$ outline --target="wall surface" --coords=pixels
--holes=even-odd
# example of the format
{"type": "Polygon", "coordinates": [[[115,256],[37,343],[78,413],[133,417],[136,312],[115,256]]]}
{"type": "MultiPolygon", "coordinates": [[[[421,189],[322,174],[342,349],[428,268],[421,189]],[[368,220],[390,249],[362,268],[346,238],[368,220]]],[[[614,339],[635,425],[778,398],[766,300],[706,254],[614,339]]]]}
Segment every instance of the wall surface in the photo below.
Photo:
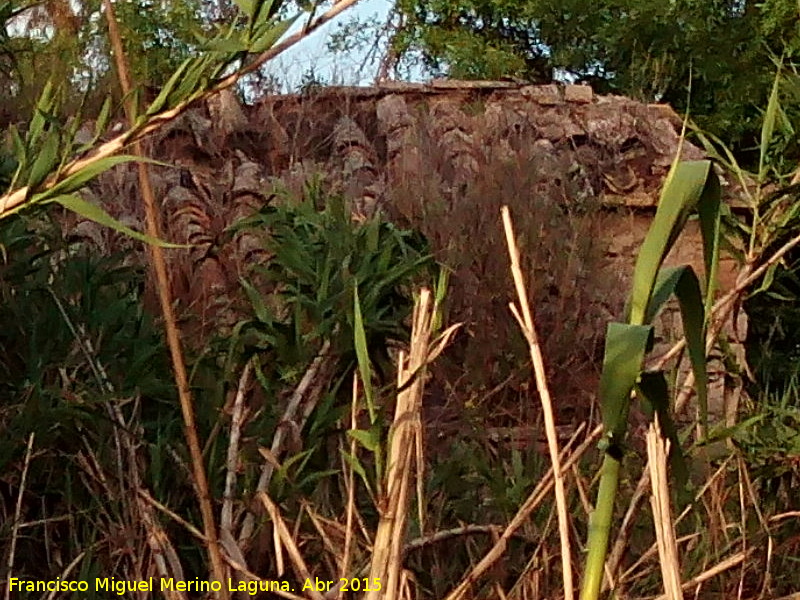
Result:
{"type": "MultiPolygon", "coordinates": [[[[244,263],[258,259],[258,240],[241,234],[225,252],[207,252],[225,226],[271,201],[270,190],[287,190],[299,195],[311,179],[319,180],[328,192],[344,194],[356,219],[381,210],[397,221],[420,227],[438,250],[469,264],[455,270],[459,286],[453,318],[474,323],[493,310],[507,318],[507,290],[483,285],[482,280],[507,280],[505,257],[493,244],[499,241],[498,206],[508,203],[524,234],[551,247],[530,250],[536,259],[529,266],[541,318],[556,338],[584,328],[599,329],[599,320],[618,319],[636,253],[654,213],[661,184],[677,152],[681,120],[668,106],[643,104],[627,98],[596,96],[588,86],[529,86],[508,82],[463,82],[446,80],[423,84],[392,83],[372,88],[323,88],[300,95],[269,97],[252,106],[241,106],[232,94],[224,93],[206,105],[195,108],[152,141],[152,155],[182,168],[157,172],[156,187],[163,199],[165,222],[172,240],[193,242],[197,249],[175,259],[178,272],[175,286],[187,305],[201,305],[205,314],[214,313],[208,302],[235,288],[244,263]],[[594,318],[574,317],[567,328],[557,326],[566,320],[548,308],[552,303],[569,310],[569,298],[582,298],[576,311],[594,318]],[[499,257],[481,256],[482,243],[470,248],[477,258],[466,261],[451,246],[485,241],[499,257]],[[559,263],[558,253],[580,258],[585,269],[559,263]],[[562,237],[576,238],[559,247],[562,237]]],[[[133,226],[141,221],[133,167],[106,177],[95,190],[97,197],[127,198],[108,209],[133,226]]],[[[697,228],[691,224],[668,260],[669,264],[691,264],[702,272],[701,246],[697,228]]],[[[680,330],[673,308],[660,324],[660,347],[665,348],[680,330]]],[[[735,279],[736,265],[726,257],[720,272],[721,288],[729,288],[735,279]]],[[[602,345],[602,331],[584,335],[588,363],[602,345]]],[[[87,223],[78,223],[76,232],[102,244],[113,243],[87,223]]],[[[723,413],[722,375],[715,372],[714,412],[723,413]]],[[[703,159],[699,149],[685,142],[681,159],[703,159]]],[[[732,342],[741,343],[745,323],[726,328],[732,342]]],[[[550,350],[557,361],[581,361],[573,357],[559,355],[555,342],[550,350]]],[[[503,343],[486,337],[482,344],[503,343]]]]}

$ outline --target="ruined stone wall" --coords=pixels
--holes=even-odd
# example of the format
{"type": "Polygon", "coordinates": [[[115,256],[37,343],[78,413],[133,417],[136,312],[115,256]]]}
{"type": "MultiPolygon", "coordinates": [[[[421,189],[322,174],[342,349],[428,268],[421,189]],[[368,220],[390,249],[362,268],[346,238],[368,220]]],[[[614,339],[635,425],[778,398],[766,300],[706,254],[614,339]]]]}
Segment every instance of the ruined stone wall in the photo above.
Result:
{"type": "MultiPolygon", "coordinates": [[[[204,295],[219,299],[223,290],[235,288],[244,263],[258,259],[257,240],[240,235],[226,252],[207,252],[226,226],[272,199],[271,191],[300,195],[306,182],[316,177],[328,192],[344,194],[356,219],[381,211],[394,220],[421,228],[444,258],[452,259],[458,288],[451,319],[471,323],[508,318],[507,301],[511,299],[506,257],[500,244],[499,205],[509,203],[523,242],[529,244],[532,295],[545,338],[552,338],[548,356],[576,379],[587,378],[578,387],[593,388],[597,368],[587,368],[602,350],[602,322],[618,317],[637,251],[653,215],[661,184],[678,149],[680,119],[668,106],[643,104],[626,98],[596,96],[589,87],[485,82],[435,81],[429,84],[390,84],[369,88],[324,88],[302,95],[267,97],[254,106],[241,106],[231,93],[224,93],[205,106],[196,107],[152,141],[152,155],[181,167],[157,172],[156,188],[162,199],[169,238],[195,243],[196,249],[179,259],[186,273],[180,292],[192,302],[204,295]],[[583,357],[561,350],[574,344],[585,345],[583,357]]],[[[133,167],[106,177],[96,195],[124,199],[108,209],[133,226],[141,221],[133,167]]],[[[667,260],[671,264],[689,263],[702,272],[702,253],[699,232],[691,225],[667,260]]],[[[504,344],[493,324],[481,332],[478,324],[475,336],[485,348],[504,344]]],[[[660,329],[664,346],[675,333],[675,313],[667,311],[660,329]]],[[[726,257],[720,275],[723,289],[732,285],[736,266],[726,257]]],[[[684,143],[682,159],[702,159],[702,151],[684,143]]],[[[574,394],[567,380],[564,394],[574,394]]],[[[491,370],[488,364],[472,366],[491,370]]]]}

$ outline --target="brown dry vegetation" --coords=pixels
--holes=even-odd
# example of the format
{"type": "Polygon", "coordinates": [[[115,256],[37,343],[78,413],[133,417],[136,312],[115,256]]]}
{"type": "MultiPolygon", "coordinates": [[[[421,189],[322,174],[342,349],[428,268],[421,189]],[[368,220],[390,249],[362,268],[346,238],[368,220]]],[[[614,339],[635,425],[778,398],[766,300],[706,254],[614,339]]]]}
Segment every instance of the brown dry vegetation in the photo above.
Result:
{"type": "MultiPolygon", "coordinates": [[[[171,240],[203,242],[192,254],[173,252],[175,293],[205,333],[237,319],[226,311],[234,305],[238,278],[254,257],[224,241],[223,229],[267,201],[270,189],[298,197],[307,181],[319,178],[326,193],[344,193],[356,213],[371,214],[380,208],[392,221],[423,231],[438,259],[453,270],[446,317],[466,324],[452,348],[438,366],[429,404],[446,420],[461,418],[465,407],[480,399],[504,407],[513,423],[501,418],[496,426],[531,422],[533,402],[520,361],[523,342],[507,309],[510,290],[497,214],[502,203],[510,206],[518,225],[530,286],[562,422],[576,424],[589,415],[597,374],[603,324],[620,311],[624,299],[620,282],[630,257],[608,255],[610,243],[602,234],[626,209],[608,205],[652,206],[677,144],[675,114],[661,107],[650,107],[622,98],[593,98],[587,88],[561,89],[554,86],[498,86],[492,87],[437,88],[410,85],[401,89],[321,89],[305,95],[266,98],[253,107],[241,107],[229,93],[206,108],[197,107],[150,143],[151,156],[181,166],[181,170],[158,169],[154,180],[171,240]]],[[[97,199],[114,198],[107,206],[111,213],[131,224],[141,223],[133,168],[122,168],[102,178],[94,191],[97,199]]],[[[689,146],[686,157],[699,155],[689,146]]]]}
{"type": "MultiPolygon", "coordinates": [[[[310,95],[269,98],[245,108],[224,95],[210,106],[197,107],[147,143],[150,156],[176,166],[152,168],[167,238],[195,245],[191,250],[169,250],[173,291],[180,306],[182,333],[196,360],[192,386],[220,391],[199,396],[199,428],[204,435],[212,489],[234,536],[252,513],[256,524],[233,545],[256,576],[301,580],[303,567],[325,580],[359,570],[388,548],[374,535],[390,496],[371,497],[339,451],[357,454],[371,475],[377,459],[343,432],[372,426],[362,405],[350,411],[348,381],[334,385],[341,357],[329,352],[326,335],[308,338],[305,372],[282,372],[264,381],[277,353],[262,352],[252,364],[224,363],[224,374],[202,359],[212,346],[255,312],[239,283],[275,259],[263,248],[270,231],[227,228],[265,205],[290,205],[344,195],[354,221],[368,221],[374,213],[423,233],[436,256],[452,272],[444,323],[464,323],[425,381],[425,398],[413,397],[407,409],[414,418],[422,409],[430,442],[416,467],[406,454],[402,477],[419,477],[419,506],[407,505],[409,524],[400,560],[375,568],[402,569],[417,598],[443,598],[494,545],[503,549],[488,571],[475,576],[466,598],[559,598],[561,567],[537,394],[531,382],[527,345],[507,307],[515,297],[499,215],[502,204],[513,214],[532,306],[557,410],[562,446],[572,440],[566,455],[574,564],[580,556],[594,484],[583,467],[595,464],[596,434],[589,433],[605,324],[620,314],[635,245],[622,251],[605,236],[635,214],[649,214],[678,140],[674,113],[621,98],[587,98],[584,90],[497,85],[493,87],[325,90],[310,95]],[[256,479],[267,468],[273,476],[268,496],[256,493],[256,479]],[[225,474],[240,486],[233,496],[221,494],[225,474]],[[277,536],[289,559],[275,552],[277,536]],[[289,412],[296,396],[302,402],[299,411],[289,412]],[[233,448],[227,459],[216,445],[233,448]]],[[[104,513],[93,522],[102,569],[112,569],[111,556],[135,556],[143,574],[155,572],[153,536],[166,536],[161,549],[197,543],[181,523],[143,492],[196,522],[185,460],[166,434],[154,444],[145,432],[135,432],[139,455],[118,463],[108,440],[122,434],[107,427],[65,448],[75,458],[86,489],[121,511],[121,515],[104,513]]],[[[772,553],[796,550],[795,538],[779,529],[790,517],[761,518],[757,493],[743,460],[734,456],[696,471],[699,498],[686,518],[676,520],[687,588],[714,598],[769,596],[770,585],[787,592],[790,587],[770,580],[772,553]],[[703,576],[721,564],[721,577],[701,586],[703,576]]],[[[618,589],[634,598],[660,589],[651,518],[640,510],[617,544],[618,589]]],[[[87,192],[124,223],[141,228],[135,169],[123,166],[101,177],[87,192]]],[[[136,268],[146,262],[137,244],[108,230],[65,215],[65,234],[106,254],[122,249],[136,268]]],[[[25,508],[25,520],[64,514],[79,506],[49,497],[25,508]]],[[[1,479],[6,497],[0,506],[9,515],[22,468],[1,479]]],[[[145,422],[161,408],[153,403],[139,407],[139,395],[121,405],[145,422]]],[[[18,554],[43,571],[64,568],[60,558],[44,565],[31,561],[36,545],[25,539],[18,554]]],[[[76,369],[55,391],[67,398],[83,398],[76,369]]],[[[622,494],[629,499],[643,454],[633,452],[622,494]]],[[[380,419],[391,421],[392,388],[380,388],[380,419]]],[[[48,524],[47,535],[78,539],[70,523],[48,524]]],[[[187,552],[186,573],[203,574],[200,552],[187,552]]],[[[404,429],[402,452],[408,452],[416,433],[404,429]]],[[[46,498],[40,478],[27,496],[46,498]]],[[[686,146],[685,158],[699,157],[696,147],[686,146]]],[[[266,284],[258,289],[267,297],[275,291],[266,284]]],[[[148,391],[163,402],[169,392],[148,391]]],[[[153,289],[144,294],[154,308],[153,289]]],[[[166,370],[154,359],[152,370],[166,370]]]]}

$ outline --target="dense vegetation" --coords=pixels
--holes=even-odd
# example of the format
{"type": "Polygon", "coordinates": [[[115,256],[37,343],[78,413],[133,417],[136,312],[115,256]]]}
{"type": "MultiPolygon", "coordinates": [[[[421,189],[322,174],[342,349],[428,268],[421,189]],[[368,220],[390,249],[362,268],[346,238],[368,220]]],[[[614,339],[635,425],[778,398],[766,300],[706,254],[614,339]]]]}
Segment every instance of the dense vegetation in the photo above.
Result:
{"type": "MultiPolygon", "coordinates": [[[[469,80],[513,77],[539,82],[555,79],[589,82],[598,93],[615,93],[653,102],[666,102],[680,111],[689,110],[693,118],[703,127],[722,137],[732,148],[750,160],[756,157],[761,112],[779,60],[791,70],[800,65],[800,35],[797,6],[792,0],[762,2],[733,0],[683,0],[672,2],[602,0],[598,2],[537,0],[398,0],[390,36],[393,49],[390,62],[401,70],[415,63],[431,72],[469,80]]],[[[352,24],[337,42],[342,47],[361,39],[366,47],[371,42],[352,24]]],[[[373,23],[377,36],[383,24],[373,23]]],[[[792,110],[797,110],[797,98],[793,100],[792,110]]],[[[797,156],[796,144],[791,155],[797,156]]]]}
{"type": "MultiPolygon", "coordinates": [[[[43,598],[46,592],[11,590],[10,580],[130,580],[228,578],[247,595],[255,579],[271,580],[319,600],[302,582],[353,577],[382,598],[557,598],[571,568],[585,581],[583,600],[598,598],[606,549],[616,595],[635,598],[661,594],[670,576],[703,597],[774,598],[800,590],[795,561],[800,409],[797,399],[796,272],[800,225],[797,160],[799,23],[796,4],[735,2],[397,2],[400,24],[392,33],[384,64],[421,54],[427,67],[460,77],[520,77],[539,81],[566,74],[606,90],[693,108],[700,140],[747,204],[739,215],[721,206],[716,171],[704,160],[674,170],[638,266],[628,313],[609,327],[596,417],[556,440],[537,352],[548,362],[574,357],[576,323],[589,320],[562,301],[561,312],[535,322],[560,332],[561,347],[538,343],[520,282],[516,307],[522,336],[502,329],[486,317],[498,298],[490,297],[459,335],[492,332],[508,346],[504,365],[486,365],[474,354],[445,359],[458,326],[447,327],[449,276],[471,261],[469,237],[483,201],[494,209],[505,202],[477,184],[462,194],[476,208],[451,228],[420,228],[453,243],[437,265],[426,236],[374,215],[355,214],[340,195],[312,181],[298,191],[267,189],[272,201],[221,232],[201,258],[206,260],[249,233],[259,240],[251,266],[238,275],[228,322],[211,322],[212,334],[193,337],[180,300],[173,297],[154,217],[143,238],[100,208],[143,198],[145,215],[154,210],[143,165],[137,190],[122,198],[106,193],[97,205],[79,193],[99,176],[146,153],[142,139],[194,103],[241,79],[264,77],[258,63],[290,27],[295,10],[311,33],[330,5],[256,0],[116,4],[49,2],[32,6],[0,1],[0,326],[0,576],[12,597],[43,598]],[[652,485],[654,505],[677,507],[660,520],[642,504],[649,484],[640,430],[626,437],[632,392],[673,443],[671,491],[652,485]],[[687,381],[674,363],[642,369],[652,345],[652,317],[672,293],[681,300],[688,341],[687,381]],[[728,384],[752,377],[751,398],[740,403],[737,422],[704,430],[707,348],[722,356],[728,384]],[[707,247],[705,280],[683,268],[658,274],[662,259],[687,221],[699,212],[707,247]],[[722,317],[744,305],[756,319],[751,370],[717,338],[722,317]],[[150,242],[152,253],[107,252],[92,244],[71,213],[103,224],[108,235],[150,242]],[[715,302],[712,272],[720,246],[740,257],[742,288],[715,302]],[[432,398],[461,413],[454,434],[420,407],[432,398]],[[652,527],[679,537],[680,556],[669,560],[652,527]],[[685,404],[694,378],[699,410],[693,417],[671,409],[685,404]],[[77,132],[83,119],[97,119],[88,139],[77,132]],[[589,525],[598,486],[602,520],[589,525]],[[538,386],[528,382],[531,356],[538,386]],[[543,421],[549,446],[538,442],[543,421]]],[[[572,215],[545,205],[518,219],[520,230],[547,223],[524,266],[549,271],[556,288],[592,263],[590,239],[579,240],[594,219],[589,205],[572,215]]],[[[502,165],[496,171],[514,190],[531,183],[526,171],[502,165]]],[[[109,592],[93,588],[57,597],[106,598],[109,592]]],[[[492,258],[504,267],[506,256],[499,231],[492,258]]],[[[398,201],[435,207],[420,191],[398,201]]],[[[487,277],[505,278],[503,267],[488,269],[487,277]]],[[[507,229],[513,266],[515,241],[507,229]]]]}

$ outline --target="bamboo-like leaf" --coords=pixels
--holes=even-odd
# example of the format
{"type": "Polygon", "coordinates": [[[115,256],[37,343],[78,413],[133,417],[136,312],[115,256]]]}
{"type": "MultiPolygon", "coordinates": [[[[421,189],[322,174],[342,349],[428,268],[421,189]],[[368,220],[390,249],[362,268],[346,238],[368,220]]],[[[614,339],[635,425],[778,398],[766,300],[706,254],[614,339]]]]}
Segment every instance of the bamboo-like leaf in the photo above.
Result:
{"type": "Polygon", "coordinates": [[[251,12],[246,13],[252,18],[251,31],[254,31],[267,23],[280,8],[283,0],[255,0],[252,5],[251,12]]]}
{"type": "Polygon", "coordinates": [[[681,231],[688,217],[690,211],[694,209],[704,190],[711,165],[710,161],[675,162],[666,179],[655,217],[638,255],[633,278],[631,301],[631,324],[644,324],[655,280],[662,263],[681,231]]]}
{"type": "Polygon", "coordinates": [[[75,194],[67,194],[48,199],[47,203],[57,203],[70,210],[101,225],[109,227],[119,232],[146,243],[167,248],[186,248],[189,246],[169,243],[136,231],[126,226],[119,221],[115,219],[100,207],[87,201],[75,194]]]}
{"type": "Polygon", "coordinates": [[[719,179],[712,166],[709,171],[702,193],[697,206],[703,243],[705,275],[704,283],[705,295],[704,308],[707,317],[709,315],[715,299],[719,264],[722,211],[721,190],[719,179]]]}
{"type": "Polygon", "coordinates": [[[207,54],[195,59],[190,59],[189,64],[177,86],[169,95],[167,106],[174,106],[182,102],[189,101],[202,89],[206,87],[209,80],[209,74],[206,70],[212,61],[218,60],[218,57],[207,54]]]}
{"type": "Polygon", "coordinates": [[[52,82],[48,80],[39,98],[30,122],[26,139],[28,148],[35,147],[44,131],[44,127],[47,121],[47,116],[52,106],[52,95],[53,89],[52,82]]]}
{"type": "Polygon", "coordinates": [[[204,48],[209,51],[214,52],[231,53],[244,52],[248,50],[248,44],[243,40],[239,38],[214,38],[203,43],[204,48]]]}
{"type": "Polygon", "coordinates": [[[258,54],[267,50],[273,46],[288,30],[300,15],[298,15],[274,24],[267,24],[262,32],[256,34],[251,42],[249,50],[253,53],[258,54]]]}
{"type": "Polygon", "coordinates": [[[357,457],[343,450],[342,449],[341,453],[345,461],[353,470],[356,473],[360,476],[371,496],[374,496],[373,490],[364,467],[357,457]]]}
{"type": "Polygon", "coordinates": [[[672,419],[670,404],[669,387],[663,372],[655,373],[642,373],[640,380],[636,387],[637,394],[649,409],[658,416],[661,431],[665,438],[670,439],[670,462],[672,469],[672,474],[678,484],[680,500],[684,503],[688,500],[685,493],[680,493],[681,490],[685,491],[689,476],[686,458],[681,447],[677,429],[672,419]]]}
{"type": "Polygon", "coordinates": [[[109,120],[111,108],[111,97],[107,97],[104,102],[95,124],[94,137],[95,140],[99,139],[100,137],[105,131],[109,120]]]}
{"type": "Polygon", "coordinates": [[[58,131],[52,131],[48,132],[32,166],[28,179],[27,185],[32,190],[36,188],[51,172],[59,162],[60,136],[58,131]]]}
{"type": "Polygon", "coordinates": [[[183,81],[185,73],[189,67],[196,59],[190,58],[183,61],[168,80],[160,91],[158,95],[149,106],[145,114],[147,116],[151,116],[161,112],[178,83],[183,81]]]}
{"type": "Polygon", "coordinates": [[[250,303],[254,311],[256,317],[260,322],[265,324],[270,323],[273,321],[264,301],[262,294],[253,286],[249,282],[242,278],[240,278],[240,283],[244,289],[250,303]]]}
{"type": "Polygon", "coordinates": [[[250,18],[252,18],[253,4],[253,0],[233,0],[234,2],[239,8],[241,12],[250,18]]]}
{"type": "Polygon", "coordinates": [[[48,190],[34,196],[32,200],[35,202],[42,202],[54,197],[74,193],[83,187],[90,181],[100,174],[116,165],[133,161],[145,161],[153,164],[164,165],[164,163],[142,157],[130,155],[116,155],[107,157],[92,163],[83,168],[78,172],[71,175],[48,190]]]}
{"type": "Polygon", "coordinates": [[[758,180],[759,184],[765,183],[767,175],[768,166],[766,162],[770,145],[772,141],[776,122],[781,112],[779,94],[781,77],[779,68],[774,80],[764,117],[761,130],[758,180]]]}
{"type": "Polygon", "coordinates": [[[375,423],[376,417],[372,384],[372,375],[361,308],[357,284],[354,288],[354,338],[355,348],[359,371],[364,389],[365,393],[366,401],[371,423],[375,423]]]}
{"type": "Polygon", "coordinates": [[[600,385],[601,411],[606,441],[612,444],[619,444],[625,436],[628,418],[631,392],[640,374],[648,343],[653,330],[652,326],[612,322],[608,325],[605,346],[604,361],[600,385]]]}
{"type": "Polygon", "coordinates": [[[678,299],[681,312],[683,328],[690,360],[695,376],[697,392],[703,426],[703,431],[707,431],[707,389],[708,383],[705,352],[705,313],[703,300],[698,279],[692,268],[688,266],[661,269],[654,289],[646,321],[651,322],[665,302],[674,294],[678,299]]]}
{"type": "Polygon", "coordinates": [[[19,177],[27,165],[27,150],[23,140],[22,139],[16,126],[12,125],[8,129],[13,149],[15,159],[17,163],[16,171],[11,180],[9,187],[11,189],[15,188],[19,177]]]}
{"type": "Polygon", "coordinates": [[[767,291],[772,285],[774,281],[775,274],[777,269],[780,264],[779,262],[775,262],[768,267],[765,273],[761,283],[759,287],[752,295],[767,291]]]}
{"type": "Polygon", "coordinates": [[[359,429],[357,430],[348,430],[347,435],[355,440],[368,451],[372,453],[378,452],[380,448],[380,438],[379,433],[376,428],[372,428],[368,430],[359,429]]]}

